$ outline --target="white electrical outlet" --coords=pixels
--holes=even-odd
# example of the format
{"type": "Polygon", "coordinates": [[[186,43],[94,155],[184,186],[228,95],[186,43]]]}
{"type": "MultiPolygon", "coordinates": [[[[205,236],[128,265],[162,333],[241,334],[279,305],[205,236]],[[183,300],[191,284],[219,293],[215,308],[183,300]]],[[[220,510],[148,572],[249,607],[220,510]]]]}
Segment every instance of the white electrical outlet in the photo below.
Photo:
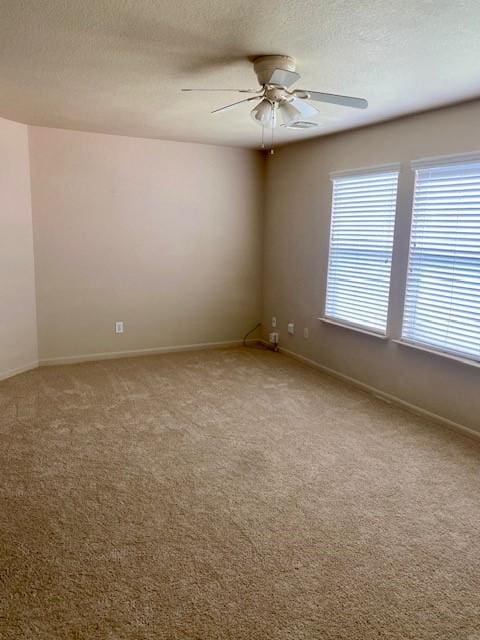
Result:
{"type": "Polygon", "coordinates": [[[273,332],[269,334],[269,342],[273,344],[278,344],[279,340],[279,335],[277,332],[273,332]]]}
{"type": "Polygon", "coordinates": [[[294,335],[295,332],[294,323],[288,323],[287,328],[288,332],[290,335],[294,335]]]}
{"type": "Polygon", "coordinates": [[[124,331],[124,325],[123,321],[119,321],[115,323],[115,333],[118,334],[122,334],[124,331]]]}
{"type": "Polygon", "coordinates": [[[309,337],[309,329],[306,327],[305,326],[303,334],[305,339],[308,339],[309,337]]]}
{"type": "Polygon", "coordinates": [[[272,319],[271,324],[272,328],[276,328],[277,324],[277,320],[275,316],[272,316],[272,319]]]}

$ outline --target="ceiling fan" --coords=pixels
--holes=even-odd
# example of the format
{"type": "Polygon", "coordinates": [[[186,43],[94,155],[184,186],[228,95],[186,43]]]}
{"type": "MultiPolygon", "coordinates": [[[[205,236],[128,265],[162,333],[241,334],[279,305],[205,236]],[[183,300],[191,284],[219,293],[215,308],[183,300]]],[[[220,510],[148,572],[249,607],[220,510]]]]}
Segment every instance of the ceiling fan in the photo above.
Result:
{"type": "Polygon", "coordinates": [[[295,60],[288,56],[276,55],[260,56],[254,60],[254,70],[261,88],[255,89],[182,89],[182,91],[232,91],[254,95],[216,109],[211,113],[219,113],[236,107],[241,104],[249,102],[257,102],[251,112],[252,117],[260,126],[273,129],[278,125],[293,129],[303,129],[318,126],[318,123],[310,120],[320,113],[317,108],[310,104],[307,100],[334,104],[353,108],[364,109],[368,107],[367,100],[360,98],[302,89],[289,90],[289,87],[299,80],[300,76],[295,70],[295,60]]]}

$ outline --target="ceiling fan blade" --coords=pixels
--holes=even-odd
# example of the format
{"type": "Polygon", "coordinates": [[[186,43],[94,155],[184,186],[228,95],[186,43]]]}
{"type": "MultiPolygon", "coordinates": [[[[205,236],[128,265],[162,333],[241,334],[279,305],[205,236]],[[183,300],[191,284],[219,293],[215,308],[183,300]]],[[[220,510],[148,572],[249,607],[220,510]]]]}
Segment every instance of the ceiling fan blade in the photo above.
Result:
{"type": "Polygon", "coordinates": [[[368,103],[366,99],[341,95],[298,89],[293,92],[295,96],[316,101],[330,103],[355,108],[364,109],[368,107],[368,103]]]}
{"type": "Polygon", "coordinates": [[[272,74],[270,78],[266,84],[278,85],[284,87],[288,87],[296,82],[300,77],[298,73],[287,70],[279,69],[275,69],[272,74]]]}
{"type": "Polygon", "coordinates": [[[199,88],[184,88],[180,90],[184,92],[202,91],[209,92],[209,91],[216,92],[227,92],[248,93],[260,93],[262,90],[262,88],[254,89],[221,89],[199,88]]]}
{"type": "Polygon", "coordinates": [[[311,118],[316,116],[320,113],[317,108],[305,101],[299,98],[295,97],[290,102],[300,113],[302,118],[311,118]]]}
{"type": "Polygon", "coordinates": [[[217,113],[228,110],[237,106],[243,103],[249,102],[253,100],[257,100],[261,98],[261,96],[252,96],[252,97],[241,100],[225,106],[216,109],[211,112],[212,114],[217,113]]]}

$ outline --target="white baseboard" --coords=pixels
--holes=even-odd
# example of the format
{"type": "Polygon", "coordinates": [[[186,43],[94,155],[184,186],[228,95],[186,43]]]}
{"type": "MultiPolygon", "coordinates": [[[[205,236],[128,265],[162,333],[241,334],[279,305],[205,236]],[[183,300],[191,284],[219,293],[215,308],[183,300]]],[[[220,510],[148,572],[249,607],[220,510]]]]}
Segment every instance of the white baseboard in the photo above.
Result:
{"type": "Polygon", "coordinates": [[[320,364],[313,360],[282,347],[278,347],[280,352],[319,370],[328,375],[348,383],[374,396],[398,406],[424,418],[434,421],[450,429],[454,430],[477,440],[480,440],[480,432],[474,430],[408,402],[398,397],[382,391],[357,379],[320,364]]]}
{"type": "MultiPolygon", "coordinates": [[[[236,347],[242,345],[242,340],[213,342],[171,346],[136,350],[87,354],[75,356],[68,356],[35,361],[14,369],[0,372],[0,381],[41,366],[50,366],[111,359],[152,355],[158,354],[221,348],[236,347]]],[[[480,441],[480,432],[474,430],[408,402],[398,397],[380,390],[357,379],[320,364],[313,360],[282,347],[278,347],[280,352],[335,378],[353,385],[372,395],[408,410],[415,414],[438,423],[480,441]]],[[[246,343],[262,342],[269,344],[263,340],[251,339],[246,343]]]]}
{"type": "Polygon", "coordinates": [[[39,365],[38,361],[34,361],[25,365],[6,371],[0,372],[0,381],[11,377],[24,372],[37,368],[39,365]]]}
{"type": "MultiPolygon", "coordinates": [[[[182,345],[169,346],[154,348],[113,352],[94,353],[81,355],[65,356],[53,358],[40,359],[39,366],[48,366],[61,365],[121,358],[125,358],[178,352],[234,347],[242,346],[243,340],[228,341],[201,343],[182,345]]],[[[248,343],[258,341],[257,340],[247,340],[248,343]]]]}

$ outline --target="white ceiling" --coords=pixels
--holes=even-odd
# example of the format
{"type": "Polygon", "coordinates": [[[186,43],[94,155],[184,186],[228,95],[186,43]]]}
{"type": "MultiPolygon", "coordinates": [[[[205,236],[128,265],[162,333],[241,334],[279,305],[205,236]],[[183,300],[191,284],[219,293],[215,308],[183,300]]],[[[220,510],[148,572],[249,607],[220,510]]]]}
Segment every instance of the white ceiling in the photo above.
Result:
{"type": "Polygon", "coordinates": [[[181,93],[181,87],[244,88],[257,87],[250,59],[260,54],[286,54],[295,57],[302,78],[296,87],[367,97],[371,106],[365,111],[320,104],[320,128],[308,131],[275,131],[278,143],[316,136],[466,99],[480,96],[480,0],[188,0],[2,0],[0,7],[0,116],[31,124],[138,136],[240,146],[259,147],[261,129],[249,117],[250,104],[213,116],[210,110],[243,97],[233,93],[181,93]]]}

